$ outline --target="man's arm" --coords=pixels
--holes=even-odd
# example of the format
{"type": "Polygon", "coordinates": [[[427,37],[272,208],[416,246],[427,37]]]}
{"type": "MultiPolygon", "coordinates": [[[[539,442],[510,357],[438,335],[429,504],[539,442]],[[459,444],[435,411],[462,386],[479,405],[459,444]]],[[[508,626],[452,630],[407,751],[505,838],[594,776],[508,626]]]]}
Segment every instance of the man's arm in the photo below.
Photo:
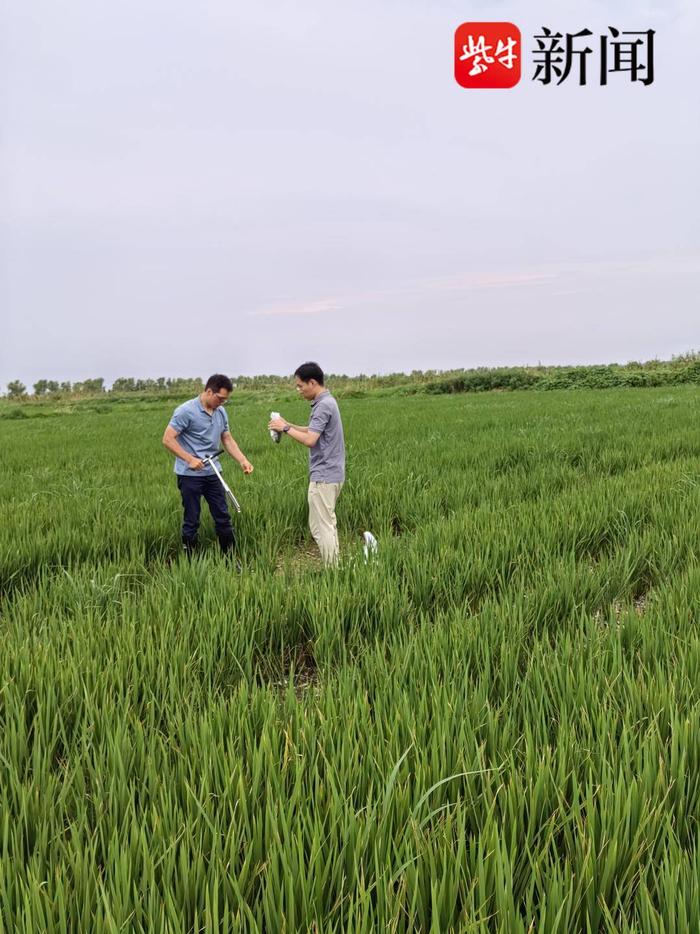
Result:
{"type": "Polygon", "coordinates": [[[305,446],[310,448],[315,446],[321,434],[312,431],[307,427],[300,428],[299,426],[290,426],[289,430],[286,433],[292,438],[305,446]]]}
{"type": "Polygon", "coordinates": [[[273,419],[269,422],[268,428],[279,431],[283,431],[296,441],[310,448],[315,446],[320,436],[320,433],[312,431],[307,427],[293,425],[281,417],[273,419]]]}
{"type": "Polygon", "coordinates": [[[167,425],[162,440],[163,445],[173,454],[187,463],[190,469],[201,470],[204,465],[201,459],[197,458],[183,448],[177,441],[178,433],[171,425],[167,425]]]}
{"type": "Polygon", "coordinates": [[[221,439],[222,445],[229,455],[237,461],[244,473],[249,474],[254,470],[253,466],[243,454],[237,443],[228,430],[222,432],[221,439]]]}

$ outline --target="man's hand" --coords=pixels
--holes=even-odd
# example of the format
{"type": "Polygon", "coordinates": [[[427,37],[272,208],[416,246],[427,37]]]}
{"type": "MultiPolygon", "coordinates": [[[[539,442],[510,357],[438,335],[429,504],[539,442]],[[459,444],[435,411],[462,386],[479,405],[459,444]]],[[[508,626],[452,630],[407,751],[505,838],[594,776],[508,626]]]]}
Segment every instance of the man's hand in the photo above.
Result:
{"type": "Polygon", "coordinates": [[[204,467],[204,463],[200,458],[193,457],[188,461],[188,465],[190,469],[198,471],[204,467]]]}
{"type": "Polygon", "coordinates": [[[243,470],[244,474],[248,474],[252,473],[254,469],[252,464],[245,458],[240,462],[241,469],[243,470]]]}
{"type": "Polygon", "coordinates": [[[268,425],[268,429],[279,431],[283,431],[288,423],[282,416],[271,420],[268,425]]]}

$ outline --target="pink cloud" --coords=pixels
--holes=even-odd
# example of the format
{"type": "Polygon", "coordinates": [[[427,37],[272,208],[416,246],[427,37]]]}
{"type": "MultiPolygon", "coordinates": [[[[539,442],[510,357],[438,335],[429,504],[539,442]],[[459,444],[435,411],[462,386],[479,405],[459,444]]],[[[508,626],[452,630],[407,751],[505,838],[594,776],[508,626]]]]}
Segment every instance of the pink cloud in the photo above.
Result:
{"type": "Polygon", "coordinates": [[[400,286],[379,289],[351,292],[331,298],[289,301],[261,306],[250,314],[254,316],[301,316],[321,314],[353,306],[370,304],[407,295],[418,296],[443,291],[465,291],[535,285],[559,278],[557,273],[505,273],[498,274],[457,276],[430,280],[419,280],[406,283],[400,286]]]}
{"type": "Polygon", "coordinates": [[[297,301],[264,306],[252,312],[252,316],[276,316],[313,315],[338,310],[341,306],[336,300],[326,299],[305,302],[301,301],[297,301]]]}

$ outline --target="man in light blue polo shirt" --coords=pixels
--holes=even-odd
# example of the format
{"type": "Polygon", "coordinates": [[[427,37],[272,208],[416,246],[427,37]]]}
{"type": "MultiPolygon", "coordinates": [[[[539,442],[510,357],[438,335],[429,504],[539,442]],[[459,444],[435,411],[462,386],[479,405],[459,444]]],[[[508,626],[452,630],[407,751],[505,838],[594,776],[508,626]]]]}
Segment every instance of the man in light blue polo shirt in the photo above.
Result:
{"type": "Polygon", "coordinates": [[[204,458],[214,456],[222,446],[239,464],[245,474],[252,473],[253,467],[241,451],[229,430],[228,420],[224,407],[233,389],[232,381],[223,374],[215,374],[208,379],[204,391],[197,397],[177,407],[166,429],[162,440],[165,447],[176,456],[174,469],[182,499],[184,514],[182,530],[183,550],[190,557],[196,545],[200,518],[201,496],[207,501],[222,551],[226,553],[234,547],[235,539],[224,491],[212,467],[203,463],[204,458]]]}
{"type": "Polygon", "coordinates": [[[316,362],[306,362],[295,371],[296,388],[302,397],[311,402],[311,416],[308,426],[298,426],[288,423],[282,416],[269,421],[269,428],[283,433],[309,448],[309,461],[310,481],[308,490],[309,526],[313,537],[319,548],[324,564],[331,565],[337,561],[339,550],[335,505],[345,480],[345,452],[343,428],[337,402],[324,385],[324,374],[316,362]]]}

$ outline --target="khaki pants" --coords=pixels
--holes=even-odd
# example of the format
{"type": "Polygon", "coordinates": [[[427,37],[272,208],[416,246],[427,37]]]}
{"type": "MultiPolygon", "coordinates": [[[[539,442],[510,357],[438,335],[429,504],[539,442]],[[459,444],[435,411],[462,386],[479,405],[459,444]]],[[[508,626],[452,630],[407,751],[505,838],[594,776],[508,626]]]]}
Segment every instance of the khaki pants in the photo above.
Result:
{"type": "Polygon", "coordinates": [[[342,483],[327,483],[311,481],[308,490],[309,518],[309,526],[311,533],[319,548],[324,564],[329,565],[334,564],[338,558],[339,550],[335,511],[335,505],[343,485],[342,483]]]}

